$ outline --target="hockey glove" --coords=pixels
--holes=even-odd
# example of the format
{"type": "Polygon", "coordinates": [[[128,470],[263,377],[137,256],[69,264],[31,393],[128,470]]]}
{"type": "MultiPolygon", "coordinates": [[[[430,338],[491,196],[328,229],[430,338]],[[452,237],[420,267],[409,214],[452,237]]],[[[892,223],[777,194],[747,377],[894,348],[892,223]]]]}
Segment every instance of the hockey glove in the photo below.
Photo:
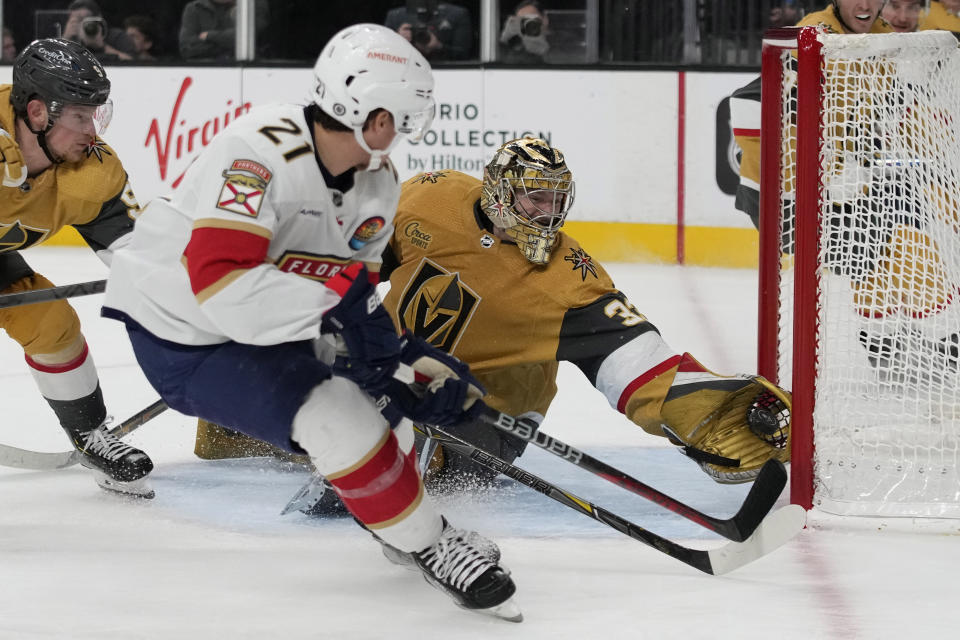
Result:
{"type": "Polygon", "coordinates": [[[15,139],[6,131],[0,128],[0,160],[3,164],[3,168],[2,185],[9,187],[18,187],[22,185],[27,177],[27,168],[19,147],[15,139]]]}
{"type": "Polygon", "coordinates": [[[352,380],[365,390],[372,393],[383,387],[397,368],[401,352],[401,343],[391,318],[382,305],[374,285],[369,282],[367,270],[361,263],[354,263],[326,282],[326,286],[341,294],[341,301],[325,313],[322,320],[321,331],[325,333],[336,333],[342,338],[349,353],[348,358],[338,358],[334,366],[334,373],[352,380]]]}
{"type": "Polygon", "coordinates": [[[441,426],[448,426],[476,417],[483,408],[482,402],[477,402],[485,393],[481,384],[470,374],[468,366],[456,358],[443,352],[408,331],[403,335],[400,361],[412,368],[417,375],[418,382],[413,387],[392,378],[382,390],[378,402],[389,421],[392,412],[397,412],[415,422],[441,426]]]}
{"type": "Polygon", "coordinates": [[[684,453],[698,462],[703,470],[719,483],[740,483],[754,480],[764,463],[772,458],[788,463],[790,455],[789,443],[791,395],[759,376],[742,376],[722,377],[706,372],[700,381],[674,386],[662,407],[663,432],[675,444],[682,446],[684,453]]]}

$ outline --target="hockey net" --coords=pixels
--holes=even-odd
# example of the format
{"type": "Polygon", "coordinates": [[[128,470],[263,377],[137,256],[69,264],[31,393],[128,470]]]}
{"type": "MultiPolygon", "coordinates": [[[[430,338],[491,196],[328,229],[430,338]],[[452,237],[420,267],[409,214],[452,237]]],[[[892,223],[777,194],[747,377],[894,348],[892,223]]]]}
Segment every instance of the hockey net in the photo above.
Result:
{"type": "Polygon", "coordinates": [[[946,32],[870,35],[834,35],[809,28],[768,31],[763,49],[759,371],[794,393],[791,477],[792,502],[837,514],[960,518],[960,376],[957,371],[960,310],[960,56],[954,36],[946,32]]]}

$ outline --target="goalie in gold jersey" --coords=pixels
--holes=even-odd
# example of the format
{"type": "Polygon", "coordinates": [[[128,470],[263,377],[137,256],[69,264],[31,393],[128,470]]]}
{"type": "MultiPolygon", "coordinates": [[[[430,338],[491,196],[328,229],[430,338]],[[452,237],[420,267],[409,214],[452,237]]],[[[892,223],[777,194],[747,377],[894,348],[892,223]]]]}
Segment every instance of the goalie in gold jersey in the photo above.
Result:
{"type": "MultiPolygon", "coordinates": [[[[605,395],[611,406],[650,433],[671,439],[719,483],[750,482],[769,458],[788,461],[789,394],[756,376],[720,376],[709,371],[688,353],[677,353],[664,342],[655,327],[619,291],[601,265],[561,229],[574,200],[574,181],[561,152],[542,139],[525,138],[508,142],[496,152],[482,180],[452,170],[420,174],[404,183],[391,243],[385,252],[381,274],[391,282],[384,304],[402,331],[406,329],[466,362],[486,389],[485,403],[501,411],[541,421],[557,391],[556,378],[559,360],[571,362],[605,395]],[[748,413],[755,407],[773,408],[776,422],[748,427],[748,413]]],[[[457,487],[466,478],[470,486],[491,481],[494,473],[442,448],[432,454],[426,478],[433,488],[457,487]]],[[[509,462],[521,454],[525,443],[477,421],[448,430],[509,462]]]]}
{"type": "MultiPolygon", "coordinates": [[[[13,85],[0,85],[0,178],[0,293],[8,294],[52,287],[50,280],[32,270],[19,251],[43,243],[64,226],[73,226],[106,264],[115,249],[126,241],[139,208],[117,155],[96,135],[110,119],[110,83],[100,63],[81,45],[65,40],[45,39],[30,43],[13,63],[13,85]]],[[[30,372],[76,448],[83,454],[82,464],[95,470],[97,481],[103,488],[150,497],[152,493],[143,479],[153,468],[149,456],[106,433],[107,414],[96,370],[75,311],[64,299],[51,302],[0,309],[0,327],[23,347],[30,372]]]]}
{"type": "MultiPolygon", "coordinates": [[[[574,180],[561,152],[542,139],[526,138],[509,141],[499,148],[480,179],[453,170],[419,174],[403,184],[390,245],[385,249],[380,274],[391,283],[384,305],[401,331],[409,331],[470,365],[471,372],[486,388],[485,403],[503,412],[541,422],[557,391],[556,377],[560,360],[575,364],[616,410],[650,433],[668,438],[718,483],[751,482],[768,459],[789,461],[790,394],[760,377],[751,375],[723,376],[709,371],[688,353],[677,353],[664,342],[656,328],[619,291],[601,265],[561,229],[574,200],[574,180]]],[[[428,487],[434,492],[487,486],[496,473],[418,436],[416,445],[428,487]]],[[[522,454],[526,443],[479,421],[466,421],[445,429],[510,463],[522,454]]],[[[310,515],[347,515],[323,478],[315,474],[283,511],[299,510],[310,515]]],[[[236,441],[232,454],[249,455],[248,443],[236,441]]],[[[198,430],[198,449],[210,434],[198,430]]]]}

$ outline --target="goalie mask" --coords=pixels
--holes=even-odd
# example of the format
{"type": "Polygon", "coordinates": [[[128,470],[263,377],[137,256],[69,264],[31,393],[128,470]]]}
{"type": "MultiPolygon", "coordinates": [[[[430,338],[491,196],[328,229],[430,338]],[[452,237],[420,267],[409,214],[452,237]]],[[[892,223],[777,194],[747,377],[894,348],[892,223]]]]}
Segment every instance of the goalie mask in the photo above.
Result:
{"type": "Polygon", "coordinates": [[[485,170],[481,196],[481,207],[493,224],[504,230],[506,235],[517,244],[524,256],[535,265],[548,263],[558,232],[564,223],[574,199],[574,181],[561,152],[542,139],[523,138],[508,142],[499,148],[485,170]]]}

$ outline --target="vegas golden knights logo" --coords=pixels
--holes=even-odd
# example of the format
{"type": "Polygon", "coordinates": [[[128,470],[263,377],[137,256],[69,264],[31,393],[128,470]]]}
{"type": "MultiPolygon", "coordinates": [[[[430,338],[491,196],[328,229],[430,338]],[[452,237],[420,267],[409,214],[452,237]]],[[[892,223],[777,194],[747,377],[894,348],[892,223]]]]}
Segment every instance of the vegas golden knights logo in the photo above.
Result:
{"type": "Polygon", "coordinates": [[[49,232],[48,230],[31,228],[22,225],[19,220],[10,225],[0,225],[0,253],[24,249],[43,240],[49,232]]]}
{"type": "Polygon", "coordinates": [[[464,331],[480,299],[478,295],[461,282],[457,273],[452,273],[424,258],[418,269],[410,281],[401,298],[397,314],[403,328],[409,328],[412,332],[445,352],[452,352],[464,331]]]}

